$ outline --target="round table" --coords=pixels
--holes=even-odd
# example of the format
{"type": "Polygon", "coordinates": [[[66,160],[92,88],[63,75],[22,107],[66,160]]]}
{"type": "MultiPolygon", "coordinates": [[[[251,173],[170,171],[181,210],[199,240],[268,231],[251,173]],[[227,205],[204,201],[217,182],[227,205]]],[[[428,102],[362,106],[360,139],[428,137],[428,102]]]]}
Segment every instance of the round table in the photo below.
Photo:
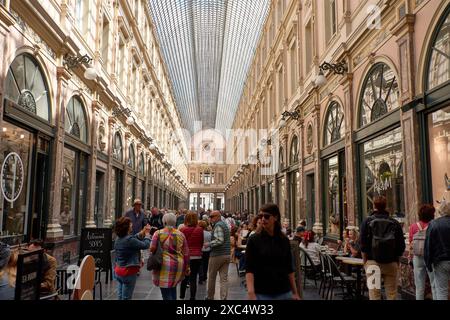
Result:
{"type": "Polygon", "coordinates": [[[364,265],[364,263],[363,259],[359,258],[349,257],[336,257],[336,260],[340,260],[342,263],[356,267],[357,282],[356,287],[356,296],[357,300],[362,298],[361,287],[362,280],[361,269],[364,265]]]}

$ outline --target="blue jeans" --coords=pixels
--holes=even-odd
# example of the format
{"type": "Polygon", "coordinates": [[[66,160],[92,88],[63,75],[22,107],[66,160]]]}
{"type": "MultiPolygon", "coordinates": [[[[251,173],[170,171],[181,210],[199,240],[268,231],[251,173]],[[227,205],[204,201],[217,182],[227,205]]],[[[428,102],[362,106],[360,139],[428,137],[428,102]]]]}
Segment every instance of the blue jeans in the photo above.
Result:
{"type": "Polygon", "coordinates": [[[137,277],[137,274],[133,275],[122,277],[115,274],[115,278],[118,284],[118,300],[131,300],[135,286],[137,277]]]}
{"type": "Polygon", "coordinates": [[[436,264],[433,264],[434,278],[435,287],[436,293],[436,297],[432,297],[436,300],[448,300],[448,282],[450,279],[450,261],[441,261],[436,264]]]}
{"type": "Polygon", "coordinates": [[[427,271],[425,263],[423,256],[413,256],[414,277],[416,292],[416,300],[424,300],[424,296],[426,279],[427,273],[430,280],[431,289],[432,291],[433,299],[435,299],[436,295],[434,280],[434,272],[427,271]]]}
{"type": "Polygon", "coordinates": [[[270,295],[264,294],[260,294],[256,293],[256,296],[257,300],[291,300],[292,298],[292,292],[290,291],[285,293],[279,294],[270,295]]]}
{"type": "Polygon", "coordinates": [[[176,287],[166,288],[162,288],[162,287],[160,288],[163,300],[176,300],[176,287]]]}

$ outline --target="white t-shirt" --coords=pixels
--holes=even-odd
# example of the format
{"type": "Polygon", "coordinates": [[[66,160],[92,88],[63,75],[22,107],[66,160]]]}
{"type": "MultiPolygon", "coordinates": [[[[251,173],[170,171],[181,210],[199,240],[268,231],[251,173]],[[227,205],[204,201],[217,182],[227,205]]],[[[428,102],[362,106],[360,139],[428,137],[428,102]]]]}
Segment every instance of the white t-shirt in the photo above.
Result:
{"type": "Polygon", "coordinates": [[[319,244],[315,242],[311,242],[309,243],[307,249],[303,243],[302,241],[300,244],[300,247],[304,249],[309,255],[311,258],[311,259],[315,265],[319,265],[320,263],[320,257],[319,255],[321,246],[319,244]]]}

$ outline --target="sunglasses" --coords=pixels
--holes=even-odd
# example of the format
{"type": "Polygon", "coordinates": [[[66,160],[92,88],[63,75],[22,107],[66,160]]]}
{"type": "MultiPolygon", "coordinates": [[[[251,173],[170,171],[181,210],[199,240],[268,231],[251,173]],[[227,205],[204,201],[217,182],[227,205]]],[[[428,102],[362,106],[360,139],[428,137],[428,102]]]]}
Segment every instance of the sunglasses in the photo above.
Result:
{"type": "Polygon", "coordinates": [[[269,220],[272,215],[268,213],[264,213],[260,216],[266,220],[269,220]]]}

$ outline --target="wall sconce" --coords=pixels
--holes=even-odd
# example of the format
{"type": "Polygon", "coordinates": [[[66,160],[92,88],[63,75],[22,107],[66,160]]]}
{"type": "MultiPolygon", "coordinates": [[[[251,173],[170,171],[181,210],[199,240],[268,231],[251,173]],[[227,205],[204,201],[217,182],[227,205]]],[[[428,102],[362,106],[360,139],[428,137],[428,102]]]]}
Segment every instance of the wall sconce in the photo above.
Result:
{"type": "Polygon", "coordinates": [[[63,57],[63,65],[68,69],[73,69],[81,65],[82,64],[84,64],[87,68],[84,74],[84,77],[89,80],[96,80],[97,78],[97,72],[95,68],[91,65],[92,59],[91,57],[90,57],[86,54],[82,56],[78,55],[79,56],[74,56],[67,54],[63,57]]]}
{"type": "Polygon", "coordinates": [[[282,128],[286,125],[286,121],[290,118],[297,120],[299,119],[299,115],[300,116],[298,111],[288,112],[290,111],[285,111],[282,113],[282,117],[280,121],[280,128],[282,128]]]}
{"type": "Polygon", "coordinates": [[[131,126],[132,125],[135,123],[133,116],[132,118],[132,113],[131,109],[127,108],[123,109],[119,107],[115,107],[113,110],[112,115],[116,117],[123,115],[127,117],[126,122],[126,124],[131,126]]]}
{"type": "Polygon", "coordinates": [[[345,61],[341,61],[341,62],[335,64],[324,61],[319,67],[320,70],[314,82],[316,86],[321,86],[325,85],[327,81],[325,75],[324,76],[324,71],[330,70],[331,71],[335,74],[342,75],[348,71],[348,69],[347,65],[345,61]]]}

